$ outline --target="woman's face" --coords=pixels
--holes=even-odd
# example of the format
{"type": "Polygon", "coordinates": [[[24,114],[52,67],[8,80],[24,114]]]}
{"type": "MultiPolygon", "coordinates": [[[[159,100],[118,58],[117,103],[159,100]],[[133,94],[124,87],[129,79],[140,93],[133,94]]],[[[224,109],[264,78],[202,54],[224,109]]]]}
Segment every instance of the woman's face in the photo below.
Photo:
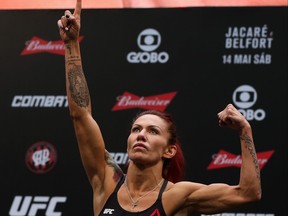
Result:
{"type": "Polygon", "coordinates": [[[145,164],[149,163],[154,164],[162,160],[163,155],[166,149],[168,144],[169,134],[167,128],[167,123],[161,118],[155,115],[151,114],[147,114],[140,117],[136,120],[132,126],[128,140],[127,151],[130,159],[135,163],[145,163],[145,164]]]}

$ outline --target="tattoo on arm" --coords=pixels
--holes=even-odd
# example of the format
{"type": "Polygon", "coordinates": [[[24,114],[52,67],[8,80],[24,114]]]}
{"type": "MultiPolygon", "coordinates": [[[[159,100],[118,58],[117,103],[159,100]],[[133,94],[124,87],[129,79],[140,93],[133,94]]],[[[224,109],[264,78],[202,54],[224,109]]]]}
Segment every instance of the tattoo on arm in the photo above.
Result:
{"type": "Polygon", "coordinates": [[[74,102],[80,107],[86,107],[89,105],[90,99],[89,92],[86,80],[82,70],[82,66],[76,65],[70,58],[69,63],[67,61],[68,74],[69,88],[71,96],[74,102]]]}
{"type": "Polygon", "coordinates": [[[67,48],[69,52],[70,55],[71,53],[71,46],[69,45],[67,45],[67,48]]]}
{"type": "Polygon", "coordinates": [[[244,141],[247,149],[248,149],[253,159],[253,162],[255,166],[255,170],[257,174],[257,177],[259,181],[259,185],[261,185],[260,177],[260,173],[259,164],[257,159],[256,152],[254,146],[253,140],[246,134],[245,134],[241,136],[240,135],[240,139],[244,141]]]}
{"type": "Polygon", "coordinates": [[[123,175],[124,175],[122,170],[118,165],[113,159],[109,152],[106,149],[105,151],[105,158],[108,165],[114,168],[114,174],[113,178],[116,183],[123,175]]]}

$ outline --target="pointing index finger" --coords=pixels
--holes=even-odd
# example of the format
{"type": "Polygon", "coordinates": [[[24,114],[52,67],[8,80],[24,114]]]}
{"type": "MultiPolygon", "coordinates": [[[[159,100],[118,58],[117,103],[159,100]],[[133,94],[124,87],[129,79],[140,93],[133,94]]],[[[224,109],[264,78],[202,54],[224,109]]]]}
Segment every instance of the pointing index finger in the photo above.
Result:
{"type": "Polygon", "coordinates": [[[74,14],[76,16],[80,16],[81,14],[81,12],[82,0],[77,0],[75,9],[74,14]]]}

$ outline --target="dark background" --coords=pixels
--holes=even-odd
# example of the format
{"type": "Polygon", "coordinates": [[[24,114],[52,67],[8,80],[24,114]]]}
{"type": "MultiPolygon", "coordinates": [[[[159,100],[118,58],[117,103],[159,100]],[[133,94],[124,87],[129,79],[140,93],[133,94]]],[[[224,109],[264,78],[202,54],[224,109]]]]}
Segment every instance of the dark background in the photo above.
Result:
{"type": "MultiPolygon", "coordinates": [[[[233,166],[210,170],[206,169],[213,160],[213,155],[223,150],[235,155],[240,155],[239,138],[235,132],[218,127],[217,114],[229,103],[234,103],[232,96],[235,89],[243,85],[252,86],[257,92],[257,101],[249,109],[253,111],[262,110],[266,116],[260,120],[253,118],[249,120],[253,128],[255,145],[257,152],[275,151],[261,170],[262,179],[263,199],[259,202],[231,212],[233,213],[257,214],[287,216],[287,26],[287,7],[282,7],[192,7],[194,8],[146,9],[82,9],[81,46],[83,63],[92,99],[93,114],[102,129],[107,148],[111,152],[126,153],[126,141],[132,118],[140,107],[111,111],[117,102],[117,98],[127,92],[143,98],[173,92],[177,93],[165,110],[171,113],[176,121],[187,164],[186,171],[188,180],[204,183],[223,182],[230,184],[238,184],[240,168],[233,166]],[[267,26],[269,34],[273,39],[272,46],[268,48],[225,49],[225,34],[229,27],[262,27],[267,26]],[[146,27],[155,29],[161,34],[161,44],[153,53],[167,52],[170,59],[165,63],[129,63],[126,56],[130,52],[143,52],[137,45],[137,37],[146,27]],[[271,63],[223,64],[223,56],[236,54],[257,54],[272,55],[271,63]]],[[[46,51],[35,52],[29,55],[20,55],[34,36],[48,42],[60,41],[57,24],[57,20],[62,16],[64,10],[12,10],[0,12],[1,40],[0,66],[1,155],[1,171],[0,215],[8,216],[15,196],[30,196],[67,197],[66,203],[58,203],[55,210],[65,215],[92,215],[92,192],[81,163],[74,134],[67,107],[11,107],[15,95],[65,95],[64,55],[46,51]],[[56,148],[57,160],[52,170],[42,173],[31,172],[26,164],[26,153],[32,144],[44,141],[50,143],[56,148]]],[[[45,209],[37,211],[37,215],[45,215],[45,209]]]]}

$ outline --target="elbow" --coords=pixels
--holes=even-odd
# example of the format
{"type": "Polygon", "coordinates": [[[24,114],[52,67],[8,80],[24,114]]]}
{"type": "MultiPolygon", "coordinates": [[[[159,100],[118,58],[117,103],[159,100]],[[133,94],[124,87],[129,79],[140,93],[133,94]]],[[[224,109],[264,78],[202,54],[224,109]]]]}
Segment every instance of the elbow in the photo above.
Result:
{"type": "Polygon", "coordinates": [[[259,202],[261,199],[261,194],[258,194],[254,195],[254,196],[250,198],[250,202],[259,202]]]}
{"type": "Polygon", "coordinates": [[[70,118],[72,121],[74,125],[75,126],[85,122],[87,119],[89,115],[89,113],[85,112],[70,112],[70,118]]]}
{"type": "Polygon", "coordinates": [[[261,200],[262,196],[262,191],[261,182],[259,178],[256,179],[258,180],[252,180],[254,181],[246,182],[244,185],[243,183],[241,188],[242,194],[245,198],[247,202],[256,202],[261,200]]]}
{"type": "Polygon", "coordinates": [[[260,189],[256,194],[255,197],[255,201],[260,201],[262,197],[262,193],[260,189]]]}
{"type": "Polygon", "coordinates": [[[248,197],[247,201],[250,202],[257,202],[261,200],[262,196],[262,193],[260,188],[259,190],[255,190],[252,194],[251,192],[250,195],[248,197]]]}
{"type": "Polygon", "coordinates": [[[262,196],[262,192],[261,187],[256,186],[254,187],[246,188],[245,191],[242,187],[242,189],[240,193],[241,193],[242,201],[244,203],[248,203],[257,202],[261,200],[262,196]]]}
{"type": "Polygon", "coordinates": [[[253,198],[254,196],[254,201],[260,201],[262,197],[262,193],[261,184],[259,181],[258,188],[257,186],[254,191],[254,195],[253,198]]]}
{"type": "Polygon", "coordinates": [[[70,110],[69,114],[71,119],[73,120],[78,119],[80,115],[79,116],[78,112],[70,110]]]}
{"type": "Polygon", "coordinates": [[[83,108],[81,109],[69,109],[69,113],[70,117],[73,121],[76,121],[82,119],[82,118],[88,116],[86,115],[90,115],[90,109],[83,108]]]}

